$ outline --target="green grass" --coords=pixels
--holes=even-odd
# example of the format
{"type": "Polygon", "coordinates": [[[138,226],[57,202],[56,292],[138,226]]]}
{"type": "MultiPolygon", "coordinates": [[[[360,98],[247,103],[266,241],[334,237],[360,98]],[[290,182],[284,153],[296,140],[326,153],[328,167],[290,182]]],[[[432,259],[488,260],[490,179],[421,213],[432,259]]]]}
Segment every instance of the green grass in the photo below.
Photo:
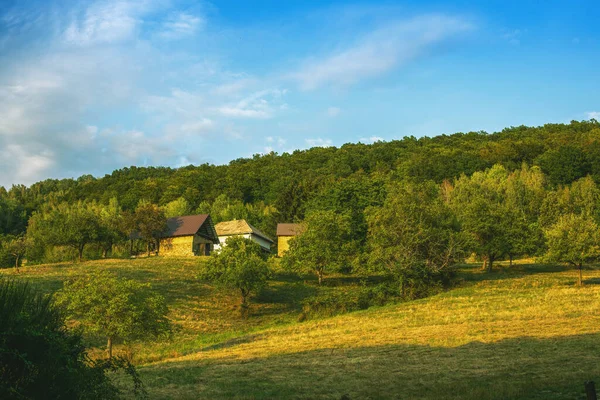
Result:
{"type": "Polygon", "coordinates": [[[200,259],[156,259],[97,261],[80,264],[61,264],[24,268],[20,275],[36,282],[48,291],[57,290],[66,276],[83,273],[92,268],[110,269],[122,276],[149,282],[166,297],[171,308],[171,318],[179,328],[172,342],[136,345],[133,350],[151,399],[263,399],[282,398],[338,399],[346,393],[351,399],[521,399],[584,399],[583,383],[587,380],[600,381],[600,270],[584,270],[585,287],[575,287],[576,272],[561,267],[534,265],[499,266],[497,271],[487,274],[467,265],[459,271],[460,283],[453,289],[427,299],[366,310],[324,319],[297,322],[300,311],[298,304],[302,299],[327,290],[353,290],[358,281],[339,278],[329,287],[321,288],[289,275],[279,274],[255,301],[253,315],[246,321],[239,319],[234,294],[219,291],[195,278],[204,261],[200,259]]]}

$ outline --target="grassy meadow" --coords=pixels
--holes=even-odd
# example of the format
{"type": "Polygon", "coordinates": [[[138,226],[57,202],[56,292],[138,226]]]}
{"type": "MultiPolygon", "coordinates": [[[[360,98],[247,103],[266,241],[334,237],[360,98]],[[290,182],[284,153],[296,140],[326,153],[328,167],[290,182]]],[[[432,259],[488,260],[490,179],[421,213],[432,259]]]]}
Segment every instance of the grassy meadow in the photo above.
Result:
{"type": "MultiPolygon", "coordinates": [[[[275,274],[267,289],[253,300],[251,317],[246,321],[239,318],[236,293],[218,290],[195,278],[205,263],[203,259],[169,259],[160,257],[147,259],[91,261],[79,264],[69,263],[24,267],[19,274],[49,292],[60,288],[65,278],[95,269],[106,269],[128,278],[148,282],[167,299],[176,329],[171,341],[137,344],[131,347],[119,346],[117,350],[132,352],[151,399],[262,399],[285,398],[310,399],[339,399],[346,394],[349,399],[571,399],[584,398],[583,383],[587,380],[600,380],[600,270],[584,270],[584,288],[576,287],[576,271],[558,267],[527,264],[500,266],[491,274],[482,273],[476,265],[464,266],[459,272],[459,282],[453,289],[426,299],[364,310],[337,316],[299,322],[302,300],[318,293],[340,290],[351,291],[359,287],[359,279],[336,276],[330,278],[326,287],[319,288],[313,279],[304,279],[283,273],[275,274]]],[[[93,345],[104,346],[104,338],[88,338],[93,345]]],[[[0,270],[1,275],[15,276],[14,270],[0,270]]]]}

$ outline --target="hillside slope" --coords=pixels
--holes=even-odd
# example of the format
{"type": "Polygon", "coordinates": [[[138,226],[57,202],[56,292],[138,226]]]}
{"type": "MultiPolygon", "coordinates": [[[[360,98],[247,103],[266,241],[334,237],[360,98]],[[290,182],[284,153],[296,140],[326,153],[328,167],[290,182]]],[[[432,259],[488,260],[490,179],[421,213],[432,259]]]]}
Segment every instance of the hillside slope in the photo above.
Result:
{"type": "Polygon", "coordinates": [[[587,285],[581,289],[574,287],[574,272],[531,267],[495,274],[490,281],[475,271],[466,272],[465,277],[475,280],[447,293],[425,300],[364,311],[328,319],[265,330],[227,341],[194,354],[146,366],[141,370],[154,398],[285,398],[338,399],[346,393],[352,399],[405,398],[442,399],[503,399],[514,398],[571,399],[583,397],[583,381],[600,377],[600,272],[587,270],[587,285]]]}
{"type": "MultiPolygon", "coordinates": [[[[195,278],[204,260],[173,260],[157,259],[91,261],[81,264],[58,264],[23,268],[20,276],[35,282],[48,292],[58,289],[65,278],[95,269],[105,269],[130,278],[150,283],[166,297],[171,309],[171,317],[178,327],[173,342],[146,343],[134,347],[135,358],[152,399],[196,399],[257,398],[338,399],[346,393],[351,399],[407,398],[438,399],[566,399],[583,398],[583,382],[591,379],[600,382],[600,271],[584,270],[585,287],[575,287],[576,272],[562,268],[527,265],[503,268],[491,274],[484,274],[474,267],[466,267],[458,274],[463,280],[456,288],[428,299],[367,310],[320,320],[297,322],[299,301],[319,290],[310,282],[278,274],[262,296],[254,300],[253,316],[247,321],[240,320],[235,306],[236,296],[216,290],[195,278]]],[[[15,275],[12,270],[0,270],[0,275],[15,275]]],[[[338,290],[333,277],[333,286],[322,290],[338,290]]],[[[105,343],[98,337],[98,345],[105,343]]]]}

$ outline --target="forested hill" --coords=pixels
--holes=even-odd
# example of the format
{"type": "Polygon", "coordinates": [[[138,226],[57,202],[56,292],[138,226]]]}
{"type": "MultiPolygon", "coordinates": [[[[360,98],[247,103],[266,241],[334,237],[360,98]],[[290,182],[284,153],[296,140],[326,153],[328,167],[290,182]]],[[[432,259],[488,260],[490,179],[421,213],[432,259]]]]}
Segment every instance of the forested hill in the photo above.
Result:
{"type": "Polygon", "coordinates": [[[101,178],[84,175],[77,179],[47,180],[29,186],[16,185],[7,190],[0,186],[0,233],[15,234],[26,230],[27,217],[44,205],[84,200],[107,204],[111,198],[116,198],[123,209],[132,211],[142,199],[162,206],[181,198],[185,199],[191,210],[195,211],[204,204],[206,209],[218,198],[246,204],[259,204],[263,207],[275,207],[278,221],[290,221],[302,219],[308,203],[323,201],[323,193],[339,188],[336,202],[356,201],[366,203],[377,201],[387,180],[405,179],[443,181],[501,164],[509,170],[517,169],[524,163],[541,167],[551,186],[567,184],[590,174],[596,182],[600,182],[600,123],[594,120],[564,124],[549,124],[539,127],[512,127],[496,133],[475,132],[419,138],[409,137],[399,140],[369,144],[347,144],[339,148],[317,148],[278,155],[273,153],[235,160],[226,165],[219,166],[206,164],[179,168],[153,167],[137,167],[123,168],[101,178]]]}

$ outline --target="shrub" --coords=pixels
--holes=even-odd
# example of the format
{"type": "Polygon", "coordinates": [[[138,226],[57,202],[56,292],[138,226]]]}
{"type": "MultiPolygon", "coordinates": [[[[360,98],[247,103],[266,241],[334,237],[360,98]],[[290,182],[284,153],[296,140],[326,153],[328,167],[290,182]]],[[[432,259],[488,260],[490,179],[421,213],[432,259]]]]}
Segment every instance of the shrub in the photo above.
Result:
{"type": "Polygon", "coordinates": [[[117,399],[119,393],[106,375],[106,371],[125,367],[135,379],[136,387],[140,393],[141,384],[133,367],[125,359],[112,362],[94,362],[88,358],[80,335],[66,329],[64,317],[54,305],[52,297],[38,293],[25,283],[14,281],[1,281],[0,286],[0,371],[0,398],[42,399],[40,398],[87,399],[117,399]]]}

